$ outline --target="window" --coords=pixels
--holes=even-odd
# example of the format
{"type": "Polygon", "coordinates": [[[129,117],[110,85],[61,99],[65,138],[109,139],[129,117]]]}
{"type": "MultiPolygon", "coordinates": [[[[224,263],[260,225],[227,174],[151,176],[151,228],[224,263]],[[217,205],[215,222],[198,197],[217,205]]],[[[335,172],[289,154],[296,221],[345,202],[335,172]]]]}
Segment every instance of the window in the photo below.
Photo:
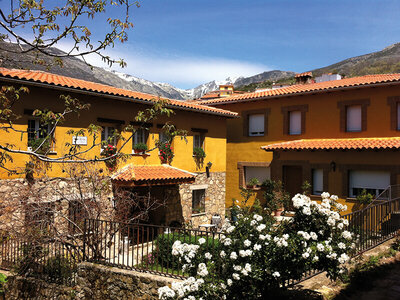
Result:
{"type": "Polygon", "coordinates": [[[361,105],[351,105],[353,106],[348,106],[346,109],[346,131],[349,132],[357,132],[362,131],[362,109],[361,105]]]}
{"type": "Polygon", "coordinates": [[[313,169],[312,172],[312,194],[315,195],[321,195],[323,192],[323,169],[313,169]]]}
{"type": "Polygon", "coordinates": [[[249,120],[249,136],[263,136],[265,131],[264,124],[265,126],[265,115],[263,114],[251,114],[253,115],[249,115],[248,122],[249,120]]]}
{"type": "Polygon", "coordinates": [[[143,128],[138,128],[134,134],[133,139],[133,145],[139,144],[140,143],[147,144],[148,134],[148,130],[147,130],[143,128]]]}
{"type": "Polygon", "coordinates": [[[400,104],[398,101],[397,106],[397,130],[400,130],[400,104]]]}
{"type": "Polygon", "coordinates": [[[269,179],[270,179],[270,168],[268,167],[247,166],[246,166],[244,168],[245,176],[245,180],[246,186],[248,186],[250,181],[254,178],[259,179],[257,180],[261,183],[260,184],[269,179]]]}
{"type": "Polygon", "coordinates": [[[103,129],[101,135],[102,148],[103,147],[105,147],[109,144],[116,146],[116,139],[114,136],[112,139],[112,137],[115,132],[115,127],[104,126],[102,127],[103,129]]]}
{"type": "Polygon", "coordinates": [[[169,137],[163,132],[160,132],[159,135],[159,142],[164,143],[168,142],[169,141],[169,137]]]}
{"type": "Polygon", "coordinates": [[[302,130],[302,125],[301,127],[302,119],[302,115],[301,111],[290,111],[289,114],[289,134],[292,135],[297,135],[301,134],[302,130]]]}
{"type": "Polygon", "coordinates": [[[205,194],[206,190],[204,189],[197,189],[192,191],[192,214],[196,214],[205,212],[205,194]]]}
{"type": "Polygon", "coordinates": [[[196,148],[200,148],[204,149],[204,142],[205,138],[203,134],[198,134],[193,136],[193,149],[196,148]]]}
{"type": "Polygon", "coordinates": [[[349,197],[355,197],[362,193],[363,189],[374,196],[378,196],[382,192],[390,185],[390,172],[380,171],[350,171],[349,176],[349,197]]]}
{"type": "MultiPolygon", "coordinates": [[[[88,213],[85,209],[84,204],[82,201],[78,200],[74,200],[69,202],[68,212],[69,218],[68,229],[71,234],[80,233],[79,227],[82,231],[83,229],[84,223],[84,219],[88,217],[88,213]]],[[[87,205],[90,203],[84,203],[87,205]]]]}
{"type": "Polygon", "coordinates": [[[51,130],[51,126],[47,124],[43,124],[37,119],[30,119],[32,120],[28,120],[28,131],[27,129],[28,135],[28,146],[31,147],[30,145],[36,140],[45,138],[50,134],[51,130]]]}

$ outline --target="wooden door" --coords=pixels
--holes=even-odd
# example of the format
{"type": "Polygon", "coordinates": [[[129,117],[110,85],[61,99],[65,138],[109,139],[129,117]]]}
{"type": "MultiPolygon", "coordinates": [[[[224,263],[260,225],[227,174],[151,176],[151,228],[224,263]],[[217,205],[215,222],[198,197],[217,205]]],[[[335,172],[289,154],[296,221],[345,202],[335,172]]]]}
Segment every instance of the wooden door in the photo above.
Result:
{"type": "Polygon", "coordinates": [[[303,183],[303,179],[302,168],[301,166],[284,166],[283,169],[283,182],[284,188],[290,195],[292,197],[298,193],[302,193],[302,191],[301,187],[303,183]]]}

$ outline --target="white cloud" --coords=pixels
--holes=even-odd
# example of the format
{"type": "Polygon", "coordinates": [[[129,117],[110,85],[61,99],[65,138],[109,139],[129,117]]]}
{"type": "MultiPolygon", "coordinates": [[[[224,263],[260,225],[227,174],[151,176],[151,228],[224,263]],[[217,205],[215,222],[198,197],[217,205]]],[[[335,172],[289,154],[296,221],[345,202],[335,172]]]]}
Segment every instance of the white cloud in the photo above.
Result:
{"type": "MultiPolygon", "coordinates": [[[[126,46],[127,51],[121,52],[121,46],[118,52],[113,49],[107,51],[106,54],[113,58],[123,57],[127,63],[127,67],[122,69],[114,65],[113,69],[138,77],[152,81],[169,83],[177,87],[184,88],[191,88],[212,80],[222,80],[228,77],[251,76],[271,69],[267,65],[260,64],[239,60],[209,57],[202,57],[180,56],[176,55],[173,57],[163,54],[162,52],[156,53],[147,52],[143,50],[133,50],[126,46]]],[[[91,55],[85,59],[92,64],[101,67],[107,67],[97,55],[91,55]]],[[[68,49],[68,44],[57,46],[61,49],[68,49]]]]}

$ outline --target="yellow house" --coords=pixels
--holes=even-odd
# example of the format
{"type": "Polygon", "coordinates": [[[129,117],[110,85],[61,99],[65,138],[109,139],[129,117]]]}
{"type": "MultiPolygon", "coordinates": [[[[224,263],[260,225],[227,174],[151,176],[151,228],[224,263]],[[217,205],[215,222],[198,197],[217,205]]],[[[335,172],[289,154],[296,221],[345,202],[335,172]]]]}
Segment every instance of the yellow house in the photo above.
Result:
{"type": "MultiPolygon", "coordinates": [[[[173,197],[169,200],[168,207],[154,213],[150,222],[169,225],[191,221],[194,224],[208,223],[214,214],[225,215],[226,126],[226,120],[236,117],[236,113],[214,108],[176,100],[167,100],[167,106],[175,111],[171,117],[159,117],[136,132],[131,141],[121,151],[129,156],[128,160],[119,165],[111,177],[113,184],[132,189],[139,189],[144,186],[153,186],[156,194],[165,195],[167,189],[173,197]],[[187,132],[187,140],[175,137],[171,142],[175,156],[170,164],[162,164],[156,145],[156,141],[163,141],[164,137],[163,127],[168,122],[187,132]],[[200,162],[193,154],[194,147],[201,147],[207,156],[200,162]],[[155,150],[135,154],[134,144],[145,143],[149,149],[155,150]]],[[[87,128],[90,123],[102,126],[102,131],[98,141],[107,139],[115,129],[120,130],[127,125],[140,126],[135,120],[137,113],[151,107],[158,100],[156,96],[131,91],[100,84],[39,71],[12,70],[0,68],[0,80],[2,86],[29,87],[29,94],[24,95],[13,107],[13,112],[21,116],[15,123],[15,127],[18,131],[0,131],[0,145],[13,144],[13,150],[31,151],[30,145],[40,136],[41,123],[32,114],[35,109],[49,109],[55,112],[62,112],[64,103],[60,95],[70,95],[84,103],[90,104],[90,109],[81,111],[79,115],[68,116],[64,122],[56,127],[54,133],[55,142],[51,147],[50,156],[55,158],[64,156],[67,144],[79,144],[82,150],[87,150],[85,157],[90,158],[101,157],[102,148],[100,145],[93,147],[93,136],[86,133],[78,137],[73,137],[67,131],[87,128]]],[[[9,175],[6,169],[1,169],[0,197],[9,197],[9,190],[15,190],[21,182],[20,175],[9,175]]],[[[30,155],[12,153],[13,161],[4,167],[23,170],[30,155]]],[[[51,177],[64,177],[62,164],[52,163],[47,173],[51,177]]],[[[113,141],[118,146],[122,145],[123,141],[113,141]]],[[[125,138],[129,137],[128,133],[123,133],[125,138]]]]}
{"type": "Polygon", "coordinates": [[[196,102],[202,104],[238,112],[241,118],[228,120],[227,130],[227,190],[226,197],[227,205],[231,205],[231,198],[240,198],[239,187],[244,186],[252,178],[258,178],[261,182],[267,179],[281,180],[286,188],[292,195],[301,191],[301,186],[304,181],[311,183],[313,198],[319,199],[322,190],[338,195],[351,211],[360,208],[360,203],[355,199],[364,189],[376,197],[386,198],[392,197],[386,189],[391,185],[400,184],[400,158],[399,154],[400,140],[400,74],[388,74],[386,75],[371,75],[324,82],[300,84],[278,89],[232,96],[225,98],[196,102]]]}

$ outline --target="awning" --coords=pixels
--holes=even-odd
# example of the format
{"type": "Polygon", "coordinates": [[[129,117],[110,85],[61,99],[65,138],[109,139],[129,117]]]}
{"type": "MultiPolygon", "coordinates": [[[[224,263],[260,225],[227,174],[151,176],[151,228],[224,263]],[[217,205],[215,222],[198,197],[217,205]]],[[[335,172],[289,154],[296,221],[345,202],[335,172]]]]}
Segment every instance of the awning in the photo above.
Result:
{"type": "Polygon", "coordinates": [[[358,138],[336,139],[303,139],[271,144],[270,145],[262,146],[261,148],[267,151],[288,151],[311,150],[383,150],[400,149],[400,137],[389,137],[385,138],[358,138]]]}
{"type": "Polygon", "coordinates": [[[195,181],[196,174],[167,165],[137,165],[129,164],[121,169],[114,173],[111,177],[112,182],[119,185],[128,186],[136,186],[159,185],[171,185],[185,183],[191,183],[195,181]]]}

